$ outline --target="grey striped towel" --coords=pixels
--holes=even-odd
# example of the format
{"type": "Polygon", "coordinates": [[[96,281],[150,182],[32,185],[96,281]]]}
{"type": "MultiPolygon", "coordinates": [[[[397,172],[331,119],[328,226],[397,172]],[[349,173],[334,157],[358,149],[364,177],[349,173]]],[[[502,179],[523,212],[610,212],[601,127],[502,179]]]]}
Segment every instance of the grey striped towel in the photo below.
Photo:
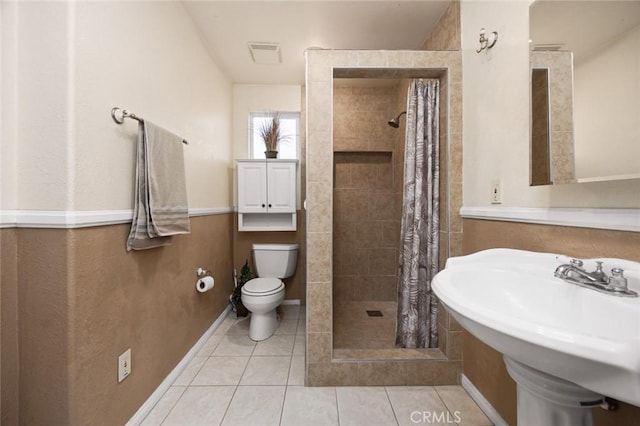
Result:
{"type": "Polygon", "coordinates": [[[172,235],[185,234],[190,233],[182,138],[181,138],[144,119],[139,124],[137,147],[135,191],[133,221],[127,243],[127,251],[152,248],[170,244],[172,235]]]}

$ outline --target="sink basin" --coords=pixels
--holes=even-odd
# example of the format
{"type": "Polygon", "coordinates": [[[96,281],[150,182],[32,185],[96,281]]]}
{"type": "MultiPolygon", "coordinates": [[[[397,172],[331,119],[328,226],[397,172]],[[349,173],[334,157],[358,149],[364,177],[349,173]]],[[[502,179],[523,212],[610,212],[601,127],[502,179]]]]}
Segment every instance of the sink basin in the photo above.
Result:
{"type": "MultiPolygon", "coordinates": [[[[437,274],[433,281],[433,289],[451,315],[472,334],[507,357],[538,371],[578,385],[586,390],[640,406],[640,298],[617,297],[567,283],[553,275],[556,267],[570,260],[565,256],[508,249],[490,249],[466,256],[451,258],[447,261],[446,268],[437,274]]],[[[640,291],[640,263],[616,259],[605,259],[584,260],[585,270],[595,270],[595,260],[604,261],[604,271],[609,274],[612,267],[624,268],[630,290],[640,291]]]]}

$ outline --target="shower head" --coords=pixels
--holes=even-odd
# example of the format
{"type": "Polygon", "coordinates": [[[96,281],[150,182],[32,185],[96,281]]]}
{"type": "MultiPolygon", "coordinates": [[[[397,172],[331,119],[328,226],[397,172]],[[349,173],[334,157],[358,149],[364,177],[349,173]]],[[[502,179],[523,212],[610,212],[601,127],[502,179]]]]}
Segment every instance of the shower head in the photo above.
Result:
{"type": "Polygon", "coordinates": [[[388,125],[394,128],[399,128],[399,121],[400,117],[404,114],[406,114],[406,111],[403,111],[396,117],[388,121],[388,125]]]}

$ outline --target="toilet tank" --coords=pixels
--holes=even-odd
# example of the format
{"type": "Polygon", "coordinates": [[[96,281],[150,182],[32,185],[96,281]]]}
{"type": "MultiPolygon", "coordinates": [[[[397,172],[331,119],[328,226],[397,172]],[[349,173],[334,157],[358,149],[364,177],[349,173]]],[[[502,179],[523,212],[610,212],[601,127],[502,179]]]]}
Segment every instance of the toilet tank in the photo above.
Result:
{"type": "Polygon", "coordinates": [[[294,274],[296,268],[298,249],[298,244],[253,244],[252,248],[256,270],[258,277],[267,278],[287,278],[294,274]]]}

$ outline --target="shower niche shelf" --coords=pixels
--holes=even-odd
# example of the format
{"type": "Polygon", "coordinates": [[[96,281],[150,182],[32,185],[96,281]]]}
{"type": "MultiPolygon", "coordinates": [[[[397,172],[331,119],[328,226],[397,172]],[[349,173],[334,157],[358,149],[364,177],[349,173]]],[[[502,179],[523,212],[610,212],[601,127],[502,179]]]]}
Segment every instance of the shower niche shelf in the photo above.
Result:
{"type": "Polygon", "coordinates": [[[393,152],[388,150],[358,150],[338,149],[334,151],[334,156],[343,155],[354,154],[363,155],[380,156],[382,155],[387,156],[391,159],[393,152]]]}
{"type": "Polygon", "coordinates": [[[390,151],[334,151],[334,171],[335,175],[334,184],[334,188],[340,190],[361,189],[367,192],[391,191],[393,187],[393,153],[390,151]]]}

